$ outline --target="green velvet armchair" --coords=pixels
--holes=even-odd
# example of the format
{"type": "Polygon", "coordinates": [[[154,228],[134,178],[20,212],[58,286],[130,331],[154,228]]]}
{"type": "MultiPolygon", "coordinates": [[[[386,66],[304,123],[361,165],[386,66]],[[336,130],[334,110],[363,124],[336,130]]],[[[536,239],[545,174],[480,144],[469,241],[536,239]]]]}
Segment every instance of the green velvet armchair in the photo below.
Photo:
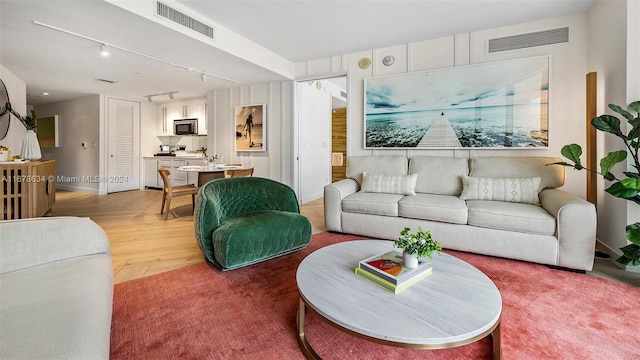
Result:
{"type": "Polygon", "coordinates": [[[311,225],[308,219],[301,214],[295,193],[289,186],[269,179],[257,177],[239,177],[213,180],[202,186],[198,194],[194,216],[196,240],[206,259],[223,270],[235,269],[296,251],[306,247],[311,238],[311,225]]]}

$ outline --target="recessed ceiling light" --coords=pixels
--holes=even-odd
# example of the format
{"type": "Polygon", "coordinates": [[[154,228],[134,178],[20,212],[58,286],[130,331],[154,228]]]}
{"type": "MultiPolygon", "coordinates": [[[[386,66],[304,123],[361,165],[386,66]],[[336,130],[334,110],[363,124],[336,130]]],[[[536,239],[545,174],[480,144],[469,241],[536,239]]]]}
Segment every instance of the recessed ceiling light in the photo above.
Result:
{"type": "Polygon", "coordinates": [[[44,96],[48,96],[50,94],[47,92],[42,92],[43,97],[44,96]]]}

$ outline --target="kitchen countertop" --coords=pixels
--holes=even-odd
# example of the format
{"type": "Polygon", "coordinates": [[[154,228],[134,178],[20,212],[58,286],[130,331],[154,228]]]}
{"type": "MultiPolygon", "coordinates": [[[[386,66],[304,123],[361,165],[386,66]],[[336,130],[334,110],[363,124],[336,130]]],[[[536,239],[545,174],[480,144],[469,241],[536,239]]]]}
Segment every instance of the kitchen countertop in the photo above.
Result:
{"type": "Polygon", "coordinates": [[[143,159],[157,159],[176,160],[203,160],[203,158],[201,157],[197,157],[179,156],[143,156],[143,159]]]}

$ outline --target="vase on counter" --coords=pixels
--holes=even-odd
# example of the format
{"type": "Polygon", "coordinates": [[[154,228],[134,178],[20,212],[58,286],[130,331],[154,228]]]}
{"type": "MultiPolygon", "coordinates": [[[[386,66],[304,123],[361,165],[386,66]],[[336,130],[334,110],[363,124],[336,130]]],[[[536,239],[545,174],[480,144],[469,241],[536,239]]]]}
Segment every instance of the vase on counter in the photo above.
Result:
{"type": "Polygon", "coordinates": [[[27,130],[23,141],[21,154],[23,159],[30,160],[39,160],[42,156],[40,147],[38,139],[36,134],[34,130],[27,130]]]}

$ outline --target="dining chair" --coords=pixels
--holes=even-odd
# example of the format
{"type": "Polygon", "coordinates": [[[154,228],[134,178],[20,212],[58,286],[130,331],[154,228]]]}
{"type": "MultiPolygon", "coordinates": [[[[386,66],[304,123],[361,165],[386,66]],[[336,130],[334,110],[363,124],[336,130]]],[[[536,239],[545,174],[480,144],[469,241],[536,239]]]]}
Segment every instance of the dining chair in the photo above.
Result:
{"type": "Polygon", "coordinates": [[[176,186],[172,186],[171,182],[169,178],[170,172],[167,168],[158,168],[158,172],[163,180],[163,193],[161,209],[161,214],[164,214],[164,219],[167,221],[172,197],[179,196],[187,195],[191,195],[192,199],[192,211],[195,207],[195,197],[200,189],[192,184],[176,186]]]}
{"type": "Polygon", "coordinates": [[[228,177],[232,178],[237,177],[251,177],[253,174],[254,170],[253,166],[252,168],[243,169],[231,170],[227,170],[227,173],[228,177]]]}

